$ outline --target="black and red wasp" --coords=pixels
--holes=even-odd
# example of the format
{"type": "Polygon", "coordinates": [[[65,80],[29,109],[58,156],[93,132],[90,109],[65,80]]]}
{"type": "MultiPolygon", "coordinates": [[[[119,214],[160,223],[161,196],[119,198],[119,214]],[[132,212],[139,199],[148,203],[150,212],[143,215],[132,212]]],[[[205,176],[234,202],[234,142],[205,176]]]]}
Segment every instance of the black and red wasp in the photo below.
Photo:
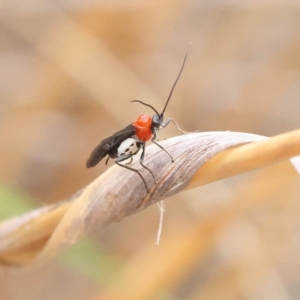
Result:
{"type": "Polygon", "coordinates": [[[139,170],[127,166],[132,162],[132,156],[137,154],[142,147],[142,152],[140,158],[140,163],[145,169],[149,171],[153,178],[155,184],[157,189],[157,184],[153,172],[148,167],[143,164],[145,155],[145,148],[146,142],[150,140],[169,155],[173,163],[175,161],[169,152],[156,142],[157,133],[160,129],[165,128],[172,121],[179,131],[185,134],[186,132],[180,129],[174,120],[170,118],[164,121],[164,114],[175,87],[180,77],[184,67],[188,55],[187,51],[179,73],[172,88],[162,112],[161,114],[151,105],[139,100],[133,100],[130,102],[137,102],[151,108],[156,114],[152,117],[149,115],[143,114],[137,117],[137,119],[131,124],[107,138],[101,141],[101,143],[94,149],[86,163],[86,167],[89,168],[96,166],[107,154],[106,166],[109,158],[114,159],[117,165],[135,172],[140,176],[144,183],[147,192],[150,193],[145,180],[139,171],[139,170]],[[122,161],[129,160],[131,161],[125,164],[121,164],[122,161]]]}

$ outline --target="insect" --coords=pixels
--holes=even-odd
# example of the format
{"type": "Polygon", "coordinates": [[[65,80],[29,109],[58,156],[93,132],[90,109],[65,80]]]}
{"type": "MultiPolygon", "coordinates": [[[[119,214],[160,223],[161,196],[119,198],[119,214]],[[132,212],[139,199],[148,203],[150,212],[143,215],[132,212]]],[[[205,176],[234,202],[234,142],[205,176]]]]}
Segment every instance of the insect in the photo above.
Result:
{"type": "Polygon", "coordinates": [[[89,168],[96,166],[107,154],[106,166],[107,165],[109,158],[114,159],[116,164],[122,167],[137,173],[142,180],[148,193],[150,193],[145,180],[139,170],[133,168],[128,166],[132,161],[132,156],[137,154],[142,148],[142,152],[140,158],[140,164],[151,174],[157,189],[158,189],[156,181],[153,172],[148,167],[144,165],[145,149],[146,142],[150,140],[160,148],[168,155],[169,155],[173,163],[174,159],[168,151],[156,142],[157,134],[160,129],[165,128],[172,121],[179,131],[185,134],[187,133],[179,128],[179,127],[174,120],[170,118],[164,121],[164,114],[170,100],[175,87],[180,77],[184,67],[188,55],[187,51],[179,73],[173,85],[162,112],[160,113],[151,105],[139,100],[133,100],[130,102],[137,102],[150,108],[156,113],[152,118],[150,115],[144,114],[140,115],[133,123],[109,137],[101,141],[99,145],[94,149],[86,163],[86,167],[89,168]],[[130,159],[129,163],[123,164],[120,163],[124,161],[130,159]]]}

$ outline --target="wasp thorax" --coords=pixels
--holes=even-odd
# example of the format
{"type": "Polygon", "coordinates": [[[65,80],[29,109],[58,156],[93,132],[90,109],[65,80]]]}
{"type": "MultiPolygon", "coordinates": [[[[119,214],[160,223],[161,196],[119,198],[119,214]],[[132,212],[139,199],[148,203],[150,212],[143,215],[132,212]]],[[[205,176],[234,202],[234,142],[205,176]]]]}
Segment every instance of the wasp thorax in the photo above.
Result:
{"type": "Polygon", "coordinates": [[[152,124],[152,120],[151,116],[145,114],[141,114],[143,115],[138,116],[136,120],[135,120],[133,124],[135,127],[144,128],[150,128],[152,124]]]}

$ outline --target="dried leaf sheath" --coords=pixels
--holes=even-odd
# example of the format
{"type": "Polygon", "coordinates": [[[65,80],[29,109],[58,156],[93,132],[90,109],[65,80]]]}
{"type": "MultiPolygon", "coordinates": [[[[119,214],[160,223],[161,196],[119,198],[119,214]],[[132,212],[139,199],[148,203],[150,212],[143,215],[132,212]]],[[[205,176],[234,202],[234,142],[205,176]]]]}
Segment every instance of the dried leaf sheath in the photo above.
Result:
{"type": "MultiPolygon", "coordinates": [[[[246,170],[238,155],[243,155],[243,148],[251,145],[245,145],[233,150],[239,149],[241,153],[231,158],[231,167],[234,171],[231,175],[239,173],[294,156],[300,153],[300,130],[266,140],[260,136],[242,133],[224,132],[197,133],[175,137],[160,143],[175,157],[175,163],[171,163],[169,157],[154,144],[147,148],[145,164],[153,170],[160,188],[161,196],[154,189],[153,181],[150,174],[141,167],[141,171],[153,193],[150,198],[146,192],[143,184],[136,173],[114,166],[110,168],[89,185],[78,193],[71,199],[60,204],[42,208],[0,224],[0,263],[15,265],[25,265],[35,259],[44,260],[54,255],[63,248],[76,242],[81,237],[114,221],[118,220],[164,198],[179,192],[187,186],[195,173],[197,178],[201,172],[201,166],[212,157],[223,150],[246,143],[265,140],[260,143],[255,143],[248,154],[252,155],[257,162],[257,148],[260,152],[259,164],[249,162],[246,170]],[[275,148],[269,146],[276,145],[280,148],[270,161],[268,150],[274,152],[275,148]]],[[[216,172],[222,175],[222,160],[217,162],[216,172]]],[[[205,166],[208,173],[215,168],[213,164],[211,169],[208,162],[205,166]]],[[[132,166],[140,168],[136,158],[132,166]]],[[[201,182],[201,178],[205,178],[206,174],[204,172],[197,181],[201,182]]],[[[193,186],[197,186],[197,182],[193,182],[193,186]]],[[[223,177],[230,176],[227,172],[223,177]]],[[[228,156],[224,160],[228,162],[228,156]]]]}

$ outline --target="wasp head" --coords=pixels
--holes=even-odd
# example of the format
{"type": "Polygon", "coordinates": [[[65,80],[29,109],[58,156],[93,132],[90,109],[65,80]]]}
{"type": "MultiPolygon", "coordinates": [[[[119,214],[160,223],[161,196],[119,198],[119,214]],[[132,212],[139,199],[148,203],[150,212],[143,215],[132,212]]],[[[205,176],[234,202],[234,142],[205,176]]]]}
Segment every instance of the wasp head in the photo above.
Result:
{"type": "Polygon", "coordinates": [[[153,132],[157,132],[161,127],[163,123],[163,115],[161,114],[157,114],[152,117],[152,128],[151,128],[153,132]]]}

